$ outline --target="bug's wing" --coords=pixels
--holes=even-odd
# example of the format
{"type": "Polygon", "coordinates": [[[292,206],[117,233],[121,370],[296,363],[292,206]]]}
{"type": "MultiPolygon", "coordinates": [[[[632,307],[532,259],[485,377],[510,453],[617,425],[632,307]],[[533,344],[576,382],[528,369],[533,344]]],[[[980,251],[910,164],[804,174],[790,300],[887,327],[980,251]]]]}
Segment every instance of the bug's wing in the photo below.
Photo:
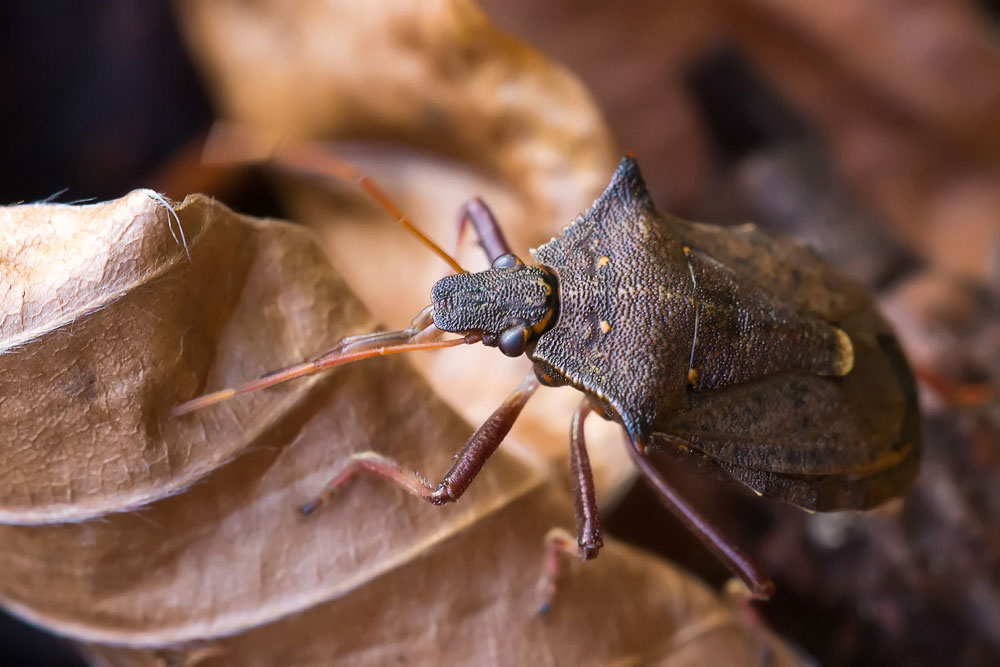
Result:
{"type": "Polygon", "coordinates": [[[864,510],[873,508],[892,498],[899,496],[901,489],[907,488],[916,476],[919,468],[919,456],[907,456],[897,466],[861,475],[853,473],[824,476],[788,475],[746,468],[722,462],[713,462],[723,473],[765,496],[812,511],[864,510]]]}
{"type": "Polygon", "coordinates": [[[802,374],[780,374],[724,389],[690,394],[688,407],[656,425],[653,440],[660,434],[662,443],[682,441],[710,463],[761,494],[814,510],[862,509],[874,506],[899,493],[916,473],[920,445],[919,420],[913,379],[894,338],[887,332],[853,332],[857,359],[854,371],[842,379],[802,374]]]}
{"type": "Polygon", "coordinates": [[[916,475],[920,451],[920,427],[914,379],[891,330],[878,314],[865,292],[819,258],[813,250],[792,240],[772,237],[751,225],[728,229],[670,218],[669,222],[687,242],[723,265],[739,277],[755,283],[794,310],[839,326],[850,336],[855,355],[853,371],[840,379],[799,373],[776,374],[739,385],[689,394],[688,407],[653,425],[663,443],[681,440],[691,446],[693,455],[763,495],[814,510],[865,509],[899,494],[916,475]]]}
{"type": "Polygon", "coordinates": [[[719,388],[750,381],[775,373],[807,372],[819,375],[844,376],[853,367],[853,346],[848,335],[828,320],[802,311],[800,307],[791,305],[774,294],[761,288],[757,280],[746,277],[698,249],[688,247],[686,251],[689,268],[697,286],[697,306],[700,325],[691,354],[691,385],[696,391],[719,388]]]}
{"type": "Polygon", "coordinates": [[[854,313],[872,308],[869,298],[859,286],[835,270],[810,248],[792,239],[772,236],[749,224],[728,228],[686,221],[670,217],[669,222],[688,243],[725,266],[740,279],[757,284],[777,299],[799,312],[808,314],[833,323],[838,323],[848,319],[854,313]]]}

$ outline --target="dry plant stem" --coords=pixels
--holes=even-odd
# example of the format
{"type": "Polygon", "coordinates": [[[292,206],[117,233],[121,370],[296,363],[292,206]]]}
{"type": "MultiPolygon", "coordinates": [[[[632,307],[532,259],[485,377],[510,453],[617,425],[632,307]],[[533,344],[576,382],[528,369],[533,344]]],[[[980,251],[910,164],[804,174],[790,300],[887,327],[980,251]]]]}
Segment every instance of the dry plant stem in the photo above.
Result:
{"type": "Polygon", "coordinates": [[[437,486],[431,486],[421,474],[406,469],[395,461],[373,452],[363,452],[349,457],[346,467],[328,484],[317,498],[301,506],[301,514],[309,515],[332,498],[339,490],[359,473],[367,473],[391,482],[406,491],[435,505],[443,505],[459,499],[506,436],[527,402],[539,385],[533,374],[528,375],[514,391],[475,432],[455,457],[455,462],[437,486]]]}
{"type": "Polygon", "coordinates": [[[644,454],[645,449],[642,444],[629,440],[626,444],[627,449],[646,481],[669,510],[733,573],[746,585],[752,597],[761,600],[767,600],[773,595],[774,589],[773,583],[746,554],[721,534],[674,490],[644,454]]]}

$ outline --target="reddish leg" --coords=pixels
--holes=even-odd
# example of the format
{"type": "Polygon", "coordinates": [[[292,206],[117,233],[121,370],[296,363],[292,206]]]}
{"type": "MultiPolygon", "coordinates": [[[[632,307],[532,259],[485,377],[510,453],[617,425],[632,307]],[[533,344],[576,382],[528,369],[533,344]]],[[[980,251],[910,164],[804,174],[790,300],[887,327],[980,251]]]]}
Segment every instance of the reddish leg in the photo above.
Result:
{"type": "Polygon", "coordinates": [[[455,457],[455,463],[436,487],[430,485],[421,475],[403,468],[395,461],[371,452],[366,452],[350,456],[344,470],[330,481],[321,494],[315,499],[301,506],[300,511],[307,516],[327,501],[357,474],[362,473],[375,475],[395,484],[406,491],[435,505],[441,505],[458,500],[506,436],[528,400],[539,385],[532,372],[476,431],[455,457]]]}
{"type": "Polygon", "coordinates": [[[584,423],[591,410],[590,400],[584,396],[572,419],[570,433],[571,473],[577,534],[576,541],[564,529],[554,528],[545,536],[545,559],[542,578],[539,585],[541,590],[542,602],[539,613],[545,615],[548,610],[555,592],[555,585],[559,572],[561,554],[577,556],[584,560],[595,558],[603,545],[596,494],[585,440],[584,423]]]}
{"type": "Polygon", "coordinates": [[[478,197],[465,202],[460,210],[457,224],[456,249],[456,255],[467,224],[471,222],[480,244],[487,256],[491,264],[499,257],[506,254],[513,254],[503,234],[502,230],[488,206],[478,197]]]}
{"type": "Polygon", "coordinates": [[[735,575],[745,584],[751,596],[756,599],[763,600],[769,599],[775,590],[771,579],[761,571],[754,562],[735,545],[721,534],[674,490],[644,454],[645,448],[642,443],[630,440],[627,444],[627,448],[634,462],[649,485],[668,509],[735,575]]]}
{"type": "Polygon", "coordinates": [[[594,483],[585,441],[584,423],[591,410],[590,400],[585,397],[574,414],[571,424],[570,448],[571,456],[571,479],[574,495],[574,504],[577,534],[580,557],[585,560],[595,558],[603,545],[598,508],[594,483]]]}

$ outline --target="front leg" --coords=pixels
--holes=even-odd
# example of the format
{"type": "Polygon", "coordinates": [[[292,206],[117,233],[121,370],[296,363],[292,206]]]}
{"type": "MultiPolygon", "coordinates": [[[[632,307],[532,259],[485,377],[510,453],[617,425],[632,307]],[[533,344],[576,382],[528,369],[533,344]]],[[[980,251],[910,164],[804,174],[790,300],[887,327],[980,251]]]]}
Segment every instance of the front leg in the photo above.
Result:
{"type": "Polygon", "coordinates": [[[516,389],[475,432],[455,457],[455,463],[437,486],[431,486],[422,475],[405,469],[393,460],[372,452],[365,452],[349,456],[347,466],[328,483],[320,495],[300,507],[300,513],[310,515],[359,473],[371,474],[386,480],[410,493],[435,505],[441,505],[458,500],[509,432],[528,400],[538,387],[538,383],[533,373],[527,376],[516,389]]]}
{"type": "Polygon", "coordinates": [[[492,265],[499,256],[512,254],[512,253],[500,226],[492,212],[482,199],[477,197],[466,202],[462,205],[458,218],[455,252],[456,256],[467,224],[471,223],[476,234],[480,245],[483,249],[492,265]]]}

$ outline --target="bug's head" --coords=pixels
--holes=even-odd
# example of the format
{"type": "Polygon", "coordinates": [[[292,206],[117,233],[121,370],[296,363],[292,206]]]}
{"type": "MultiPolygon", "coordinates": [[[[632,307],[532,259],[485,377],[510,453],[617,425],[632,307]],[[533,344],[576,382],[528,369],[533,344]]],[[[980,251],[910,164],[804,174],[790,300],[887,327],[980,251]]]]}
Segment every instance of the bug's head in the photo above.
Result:
{"type": "Polygon", "coordinates": [[[431,290],[435,325],[442,330],[459,333],[481,332],[484,345],[499,347],[506,356],[518,356],[556,321],[558,305],[557,278],[544,268],[525,265],[520,259],[510,253],[497,258],[490,269],[482,272],[454,274],[439,280],[431,290]]]}

